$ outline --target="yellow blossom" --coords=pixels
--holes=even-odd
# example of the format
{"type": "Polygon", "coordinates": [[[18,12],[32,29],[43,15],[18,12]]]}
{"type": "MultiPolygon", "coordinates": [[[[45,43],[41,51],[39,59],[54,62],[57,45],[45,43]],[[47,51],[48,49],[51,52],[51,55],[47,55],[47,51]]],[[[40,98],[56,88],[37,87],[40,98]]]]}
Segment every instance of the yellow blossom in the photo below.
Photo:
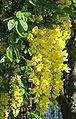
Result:
{"type": "Polygon", "coordinates": [[[27,36],[28,41],[34,40],[32,39],[34,38],[32,33],[29,33],[27,36]]]}
{"type": "Polygon", "coordinates": [[[35,35],[37,35],[38,31],[38,27],[36,26],[32,29],[32,33],[35,35]]]}
{"type": "Polygon", "coordinates": [[[39,22],[41,22],[43,19],[42,15],[40,15],[36,17],[36,20],[39,22]]]}

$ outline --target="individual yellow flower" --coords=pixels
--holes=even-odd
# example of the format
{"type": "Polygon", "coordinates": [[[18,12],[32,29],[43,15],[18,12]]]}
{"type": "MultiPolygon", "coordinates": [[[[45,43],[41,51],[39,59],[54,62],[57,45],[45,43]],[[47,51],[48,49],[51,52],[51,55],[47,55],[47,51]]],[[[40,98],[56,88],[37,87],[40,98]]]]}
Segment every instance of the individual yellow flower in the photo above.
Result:
{"type": "Polygon", "coordinates": [[[43,19],[42,15],[40,15],[36,17],[36,20],[39,22],[41,22],[43,19]]]}
{"type": "Polygon", "coordinates": [[[33,66],[34,64],[37,65],[35,64],[39,62],[42,61],[42,54],[38,54],[37,56],[33,56],[31,62],[33,66]]]}
{"type": "Polygon", "coordinates": [[[43,68],[43,64],[41,63],[37,65],[36,68],[37,72],[40,72],[43,68]]]}
{"type": "Polygon", "coordinates": [[[37,35],[38,31],[38,26],[36,26],[32,29],[32,33],[35,35],[37,35]]]}
{"type": "Polygon", "coordinates": [[[30,41],[34,39],[33,35],[34,34],[30,33],[27,35],[27,40],[30,41]]]}
{"type": "Polygon", "coordinates": [[[39,34],[42,36],[45,35],[47,30],[45,29],[47,28],[42,28],[39,30],[39,34]]]}

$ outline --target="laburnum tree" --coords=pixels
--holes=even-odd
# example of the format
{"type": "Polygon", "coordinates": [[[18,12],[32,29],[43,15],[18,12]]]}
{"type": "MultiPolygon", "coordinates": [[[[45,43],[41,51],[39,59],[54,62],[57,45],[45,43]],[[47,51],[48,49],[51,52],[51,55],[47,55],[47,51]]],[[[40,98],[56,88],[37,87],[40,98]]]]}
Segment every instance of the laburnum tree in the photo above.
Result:
{"type": "MultiPolygon", "coordinates": [[[[74,0],[25,0],[0,0],[0,119],[6,119],[10,116],[13,118],[18,118],[18,116],[20,112],[20,108],[23,104],[26,108],[28,108],[30,104],[30,100],[33,101],[34,108],[32,110],[36,111],[39,115],[43,114],[41,113],[48,110],[48,106],[50,105],[56,107],[58,103],[56,102],[58,101],[60,105],[62,110],[63,118],[66,119],[67,116],[66,111],[63,110],[65,109],[69,109],[70,111],[67,112],[71,112],[71,107],[67,108],[68,103],[69,104],[69,99],[71,101],[71,97],[70,95],[70,99],[65,98],[71,94],[69,93],[64,92],[64,96],[62,93],[63,89],[64,86],[65,91],[67,91],[66,82],[66,78],[64,74],[66,74],[72,71],[74,65],[75,53],[72,47],[72,44],[75,44],[75,37],[76,15],[76,1],[74,0]]],[[[33,118],[39,119],[43,118],[37,115],[33,118]]]]}

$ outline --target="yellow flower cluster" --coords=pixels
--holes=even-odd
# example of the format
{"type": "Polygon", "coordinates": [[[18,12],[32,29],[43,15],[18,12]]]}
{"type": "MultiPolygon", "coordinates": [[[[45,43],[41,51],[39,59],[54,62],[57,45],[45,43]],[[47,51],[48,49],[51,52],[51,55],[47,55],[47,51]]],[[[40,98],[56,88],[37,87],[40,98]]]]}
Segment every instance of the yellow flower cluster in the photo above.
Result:
{"type": "Polygon", "coordinates": [[[8,116],[9,112],[8,111],[9,108],[9,104],[8,100],[9,102],[9,97],[8,93],[4,93],[4,92],[0,94],[0,119],[8,119],[8,116]]]}
{"type": "Polygon", "coordinates": [[[11,86],[13,91],[12,92],[12,98],[10,99],[11,103],[11,107],[10,107],[14,116],[14,117],[18,116],[20,109],[20,107],[23,101],[23,97],[21,93],[19,88],[18,83],[20,79],[20,76],[18,75],[14,76],[13,76],[11,80],[11,86]]]}
{"type": "Polygon", "coordinates": [[[65,16],[60,18],[59,19],[59,23],[60,21],[63,25],[63,29],[62,27],[63,30],[61,31],[62,33],[62,39],[65,40],[69,39],[70,38],[71,30],[70,28],[72,27],[71,22],[69,15],[70,14],[65,14],[65,16]]]}
{"type": "Polygon", "coordinates": [[[64,71],[68,72],[69,68],[68,68],[67,64],[64,64],[64,61],[67,61],[67,57],[68,55],[66,51],[67,50],[64,50],[66,42],[66,40],[70,38],[71,28],[71,24],[70,19],[66,20],[70,17],[68,15],[67,18],[65,17],[60,19],[64,26],[63,30],[61,27],[62,26],[56,25],[58,26],[54,25],[53,28],[54,29],[50,29],[43,27],[42,26],[39,30],[37,26],[36,26],[32,29],[32,33],[28,34],[27,38],[29,42],[30,48],[31,49],[29,49],[32,54],[32,58],[31,60],[27,60],[27,65],[31,67],[32,67],[33,70],[32,71],[28,73],[29,80],[31,80],[33,82],[34,86],[33,90],[32,88],[31,90],[34,95],[33,101],[37,104],[37,109],[41,112],[42,112],[48,108],[48,104],[50,104],[52,103],[51,99],[52,100],[56,99],[57,96],[59,96],[61,90],[63,85],[63,81],[61,79],[62,75],[62,71],[64,71]]]}

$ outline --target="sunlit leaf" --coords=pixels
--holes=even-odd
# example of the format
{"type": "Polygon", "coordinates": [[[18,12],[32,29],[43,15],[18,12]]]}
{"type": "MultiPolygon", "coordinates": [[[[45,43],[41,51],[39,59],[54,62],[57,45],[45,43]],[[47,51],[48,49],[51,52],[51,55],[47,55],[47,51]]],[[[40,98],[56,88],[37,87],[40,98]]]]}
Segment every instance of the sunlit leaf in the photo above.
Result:
{"type": "Polygon", "coordinates": [[[26,12],[23,14],[27,17],[31,16],[31,13],[30,12],[26,12]]]}
{"type": "Polygon", "coordinates": [[[74,3],[76,3],[76,0],[73,0],[74,3]]]}
{"type": "Polygon", "coordinates": [[[25,87],[21,79],[20,80],[21,77],[17,75],[18,81],[18,82],[20,89],[22,96],[25,92],[25,87]]]}
{"type": "Polygon", "coordinates": [[[19,36],[24,38],[24,36],[25,38],[27,34],[23,28],[19,23],[17,20],[15,24],[17,25],[15,25],[16,31],[19,36]]]}
{"type": "Polygon", "coordinates": [[[17,33],[19,34],[19,36],[23,37],[23,35],[19,32],[18,27],[18,22],[17,20],[15,24],[17,25],[15,25],[17,33]]]}
{"type": "Polygon", "coordinates": [[[12,63],[13,59],[13,51],[12,47],[9,46],[7,49],[6,54],[7,57],[12,63]]]}
{"type": "Polygon", "coordinates": [[[28,26],[27,22],[23,21],[24,20],[19,20],[20,23],[23,29],[26,31],[28,30],[28,26]]]}
{"type": "Polygon", "coordinates": [[[8,30],[12,30],[14,28],[15,24],[15,20],[13,19],[11,20],[9,20],[8,23],[8,30]]]}
{"type": "Polygon", "coordinates": [[[6,62],[5,61],[5,57],[4,55],[0,61],[0,63],[6,62]]]}
{"type": "Polygon", "coordinates": [[[19,10],[16,14],[16,17],[20,19],[23,18],[24,14],[20,11],[19,10]]]}
{"type": "Polygon", "coordinates": [[[37,5],[31,0],[29,0],[29,3],[35,6],[37,5]]]}

